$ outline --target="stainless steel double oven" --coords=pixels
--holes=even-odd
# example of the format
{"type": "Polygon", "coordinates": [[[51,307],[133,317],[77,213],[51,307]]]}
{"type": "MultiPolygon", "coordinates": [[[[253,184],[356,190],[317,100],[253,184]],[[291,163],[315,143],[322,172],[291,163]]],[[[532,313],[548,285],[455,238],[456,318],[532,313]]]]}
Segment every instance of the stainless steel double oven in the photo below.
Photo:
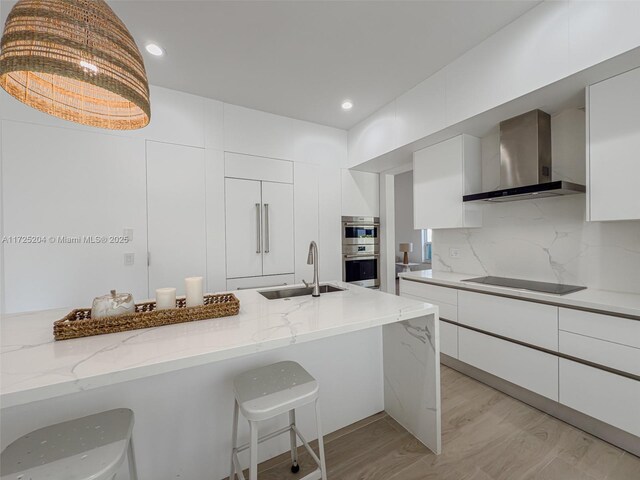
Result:
{"type": "Polygon", "coordinates": [[[378,217],[364,217],[342,216],[342,243],[343,265],[343,281],[370,288],[377,288],[380,284],[380,223],[378,217]]]}

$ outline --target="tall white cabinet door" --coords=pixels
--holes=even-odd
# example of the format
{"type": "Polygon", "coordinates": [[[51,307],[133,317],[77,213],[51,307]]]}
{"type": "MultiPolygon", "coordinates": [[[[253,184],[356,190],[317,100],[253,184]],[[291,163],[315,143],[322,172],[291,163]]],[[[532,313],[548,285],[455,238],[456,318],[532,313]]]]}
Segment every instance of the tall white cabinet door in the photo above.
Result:
{"type": "Polygon", "coordinates": [[[226,241],[227,263],[227,278],[235,278],[259,276],[263,274],[262,263],[262,241],[261,222],[262,214],[261,181],[227,178],[225,184],[226,241]]]}
{"type": "Polygon", "coordinates": [[[293,185],[289,184],[268,182],[262,182],[263,224],[263,275],[272,275],[290,273],[294,273],[294,220],[293,197],[293,185]]]}
{"type": "Polygon", "coordinates": [[[640,219],[640,192],[638,179],[640,178],[640,163],[637,158],[640,147],[640,96],[638,92],[640,84],[640,68],[638,68],[591,86],[588,91],[588,122],[589,127],[588,166],[588,220],[596,221],[640,219]]]}
{"type": "MultiPolygon", "coordinates": [[[[294,165],[294,188],[295,206],[294,210],[295,220],[295,281],[301,284],[304,279],[309,282],[313,275],[313,266],[307,264],[308,247],[311,241],[316,241],[319,249],[319,259],[324,258],[324,246],[319,237],[319,225],[318,174],[319,166],[299,162],[294,165]]],[[[321,278],[325,279],[329,278],[322,275],[321,278]]]]}
{"type": "Polygon", "coordinates": [[[178,294],[184,294],[184,278],[191,276],[206,276],[205,153],[205,149],[148,141],[146,154],[147,167],[148,239],[148,246],[150,258],[149,269],[149,297],[153,296],[156,288],[167,287],[176,287],[178,294]]]}

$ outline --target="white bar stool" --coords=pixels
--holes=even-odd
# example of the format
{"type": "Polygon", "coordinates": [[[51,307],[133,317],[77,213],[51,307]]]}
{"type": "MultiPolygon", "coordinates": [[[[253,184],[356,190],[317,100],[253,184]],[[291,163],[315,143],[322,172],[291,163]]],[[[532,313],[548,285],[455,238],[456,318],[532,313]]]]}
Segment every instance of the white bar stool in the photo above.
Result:
{"type": "Polygon", "coordinates": [[[132,431],[134,423],[134,413],[128,409],[115,409],[42,428],[27,434],[10,444],[1,454],[1,480],[112,480],[127,455],[131,480],[137,480],[137,476],[132,439],[132,431]]]}
{"type": "Polygon", "coordinates": [[[231,471],[229,480],[235,480],[236,473],[241,480],[245,480],[237,453],[250,449],[250,480],[257,480],[258,444],[282,434],[290,432],[292,472],[296,474],[299,470],[297,451],[297,436],[315,462],[318,468],[299,480],[327,480],[323,440],[319,410],[319,384],[298,362],[284,361],[242,373],[234,379],[234,387],[235,401],[232,438],[231,471]],[[311,448],[296,426],[295,409],[312,402],[315,404],[319,453],[319,458],[311,448]],[[263,436],[258,437],[258,423],[273,417],[289,412],[289,426],[263,436]],[[250,443],[237,447],[238,416],[239,410],[250,423],[250,443]]]}

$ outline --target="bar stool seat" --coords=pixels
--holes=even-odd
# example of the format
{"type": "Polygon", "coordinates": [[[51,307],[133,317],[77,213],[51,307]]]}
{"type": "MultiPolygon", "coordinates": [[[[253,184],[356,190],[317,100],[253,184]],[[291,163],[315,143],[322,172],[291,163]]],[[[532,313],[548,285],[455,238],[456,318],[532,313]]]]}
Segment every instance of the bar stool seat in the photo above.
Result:
{"type": "Polygon", "coordinates": [[[130,409],[116,409],[44,427],[27,434],[10,444],[1,454],[1,480],[58,480],[110,480],[115,476],[125,457],[128,456],[131,480],[137,480],[131,436],[135,417],[130,409]]]}
{"type": "Polygon", "coordinates": [[[234,381],[234,392],[243,416],[250,421],[261,421],[285,413],[302,405],[308,404],[317,398],[319,390],[318,382],[299,364],[291,361],[285,361],[246,372],[237,376],[234,381]]]}
{"type": "Polygon", "coordinates": [[[318,405],[319,399],[319,384],[298,362],[284,361],[245,372],[237,376],[234,380],[235,403],[233,424],[232,441],[231,471],[229,479],[234,480],[237,474],[241,480],[245,480],[238,458],[238,452],[250,449],[250,480],[257,480],[257,450],[258,444],[282,434],[289,433],[290,437],[292,466],[291,470],[295,473],[299,471],[297,451],[297,438],[301,440],[303,445],[317,465],[317,469],[300,480],[327,479],[321,425],[318,405]],[[319,457],[311,448],[296,426],[295,409],[311,403],[315,403],[319,457]],[[289,412],[289,426],[260,437],[258,435],[258,422],[289,412]],[[250,423],[250,442],[242,446],[237,446],[237,432],[239,411],[250,423]]]}

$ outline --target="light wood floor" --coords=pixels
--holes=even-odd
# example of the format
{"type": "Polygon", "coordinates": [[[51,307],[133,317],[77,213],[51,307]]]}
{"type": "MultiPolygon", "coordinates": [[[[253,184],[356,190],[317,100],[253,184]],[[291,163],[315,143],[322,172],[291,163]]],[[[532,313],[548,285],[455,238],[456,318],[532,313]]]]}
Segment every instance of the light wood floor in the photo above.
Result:
{"type": "MultiPolygon", "coordinates": [[[[464,480],[640,480],[640,459],[451,369],[442,365],[442,409],[443,453],[439,456],[434,455],[392,419],[383,412],[324,437],[329,480],[388,480],[421,480],[425,479],[464,480]]],[[[260,480],[286,480],[300,478],[314,469],[315,465],[306,452],[301,451],[300,460],[301,471],[295,475],[290,472],[290,454],[281,455],[260,465],[260,480]]]]}

